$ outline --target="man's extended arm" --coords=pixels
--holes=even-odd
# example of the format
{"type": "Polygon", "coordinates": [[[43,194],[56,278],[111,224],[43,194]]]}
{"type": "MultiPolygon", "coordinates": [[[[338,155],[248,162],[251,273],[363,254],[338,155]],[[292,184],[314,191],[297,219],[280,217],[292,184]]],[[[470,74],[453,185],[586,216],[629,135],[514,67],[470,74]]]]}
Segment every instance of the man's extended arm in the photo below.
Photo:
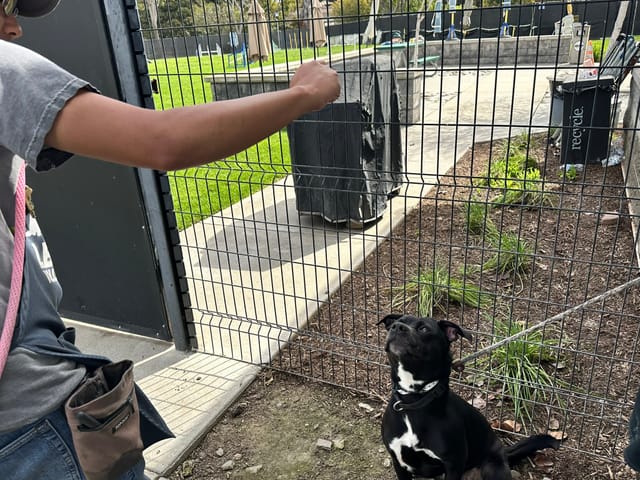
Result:
{"type": "Polygon", "coordinates": [[[48,146],[81,155],[127,165],[165,170],[174,170],[211,162],[243,150],[282,128],[306,112],[320,109],[338,97],[340,89],[336,72],[319,62],[309,62],[300,66],[288,89],[232,100],[162,111],[151,110],[137,107],[87,91],[81,91],[68,102],[58,115],[45,141],[48,146]]]}

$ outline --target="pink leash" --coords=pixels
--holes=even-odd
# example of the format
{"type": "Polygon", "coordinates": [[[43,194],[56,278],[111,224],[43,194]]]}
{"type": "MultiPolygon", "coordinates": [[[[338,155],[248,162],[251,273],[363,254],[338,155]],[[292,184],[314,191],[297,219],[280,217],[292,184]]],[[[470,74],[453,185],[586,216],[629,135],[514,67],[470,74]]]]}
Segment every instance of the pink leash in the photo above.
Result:
{"type": "Polygon", "coordinates": [[[20,167],[17,180],[15,202],[14,237],[14,247],[11,282],[9,298],[2,333],[0,337],[0,377],[1,377],[5,367],[11,344],[18,311],[21,297],[21,292],[23,276],[25,245],[25,165],[23,161],[20,167]]]}

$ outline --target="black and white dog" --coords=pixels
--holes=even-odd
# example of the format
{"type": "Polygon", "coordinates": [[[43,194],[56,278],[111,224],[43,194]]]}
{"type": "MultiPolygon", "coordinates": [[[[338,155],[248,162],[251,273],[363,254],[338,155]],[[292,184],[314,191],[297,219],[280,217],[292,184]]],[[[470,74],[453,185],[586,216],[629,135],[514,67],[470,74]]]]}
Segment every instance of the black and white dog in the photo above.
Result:
{"type": "Polygon", "coordinates": [[[455,323],[392,313],[380,321],[388,331],[385,349],[391,366],[393,393],[382,420],[382,435],[384,444],[391,456],[398,480],[409,480],[422,477],[432,478],[444,475],[445,480],[460,480],[466,472],[476,469],[483,480],[508,480],[512,478],[510,466],[540,449],[559,448],[559,441],[548,435],[535,435],[505,448],[484,417],[480,412],[449,389],[449,379],[452,366],[450,344],[461,336],[471,341],[471,335],[455,323]]]}

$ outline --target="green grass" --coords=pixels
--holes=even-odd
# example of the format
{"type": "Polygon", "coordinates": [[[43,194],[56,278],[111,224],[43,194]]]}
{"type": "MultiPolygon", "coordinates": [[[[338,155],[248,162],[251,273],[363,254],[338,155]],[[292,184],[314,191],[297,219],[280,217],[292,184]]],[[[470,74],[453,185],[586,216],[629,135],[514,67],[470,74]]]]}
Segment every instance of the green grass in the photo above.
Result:
{"type": "Polygon", "coordinates": [[[468,282],[451,276],[446,268],[436,265],[433,270],[419,272],[415,277],[411,278],[401,287],[396,288],[392,303],[392,307],[401,307],[406,303],[417,301],[417,315],[422,316],[432,316],[435,308],[446,314],[447,302],[470,306],[476,308],[484,307],[490,305],[492,299],[489,293],[481,291],[479,287],[468,282]]]}
{"type": "Polygon", "coordinates": [[[512,273],[519,275],[527,272],[531,268],[534,251],[527,243],[514,233],[501,233],[488,215],[489,205],[478,200],[471,200],[462,208],[467,230],[471,235],[480,235],[484,237],[487,244],[493,247],[496,251],[482,266],[467,266],[467,272],[472,273],[483,271],[489,272],[494,271],[502,275],[512,273]]]}
{"type": "MultiPolygon", "coordinates": [[[[249,68],[228,66],[226,55],[211,55],[161,59],[153,61],[149,64],[149,77],[157,80],[160,93],[152,95],[157,109],[165,109],[198,104],[212,101],[211,84],[205,81],[206,77],[216,74],[255,71],[256,75],[260,75],[259,63],[250,64],[249,68]]],[[[271,55],[268,61],[263,62],[263,66],[299,61],[328,55],[328,47],[324,47],[317,49],[309,48],[280,50],[271,55]]],[[[331,50],[331,55],[340,58],[344,52],[354,50],[357,46],[333,46],[331,50]]]]}
{"type": "MultiPolygon", "coordinates": [[[[558,360],[554,352],[560,343],[557,339],[546,337],[543,331],[539,330],[528,335],[512,341],[493,350],[488,357],[479,360],[478,367],[485,372],[487,378],[501,383],[502,391],[512,400],[515,419],[521,421],[532,420],[534,402],[543,401],[547,403],[553,395],[550,391],[554,384],[552,377],[542,366],[558,360]]],[[[496,318],[493,324],[495,337],[492,342],[497,342],[505,338],[525,330],[524,323],[496,318]]]]}
{"type": "Polygon", "coordinates": [[[285,176],[291,172],[288,137],[285,130],[274,135],[228,160],[212,163],[207,165],[169,173],[171,188],[178,227],[181,230],[190,226],[233,204],[285,176]]]}
{"type": "MultiPolygon", "coordinates": [[[[597,63],[601,62],[603,56],[607,50],[611,39],[607,38],[603,40],[601,39],[596,40],[592,40],[592,44],[594,52],[594,61],[597,63]]],[[[637,40],[640,40],[640,35],[636,35],[634,38],[637,40]]]]}
{"type": "Polygon", "coordinates": [[[608,38],[604,40],[592,40],[592,44],[594,53],[594,61],[597,63],[601,62],[602,58],[608,47],[610,41],[608,38]]]}
{"type": "MultiPolygon", "coordinates": [[[[169,173],[171,188],[178,227],[181,230],[225,208],[258,191],[290,173],[291,167],[288,136],[285,129],[256,145],[223,162],[216,162],[203,166],[169,173]]],[[[217,56],[196,56],[161,59],[149,63],[149,75],[158,81],[159,93],[153,96],[156,109],[166,109],[201,104],[213,101],[210,83],[205,82],[205,78],[216,73],[232,73],[237,70],[226,65],[227,55],[217,56]]],[[[279,64],[328,55],[328,47],[316,49],[310,48],[282,50],[275,52],[264,65],[279,64]]],[[[333,46],[330,54],[340,58],[344,52],[355,50],[356,46],[333,46]]],[[[249,70],[260,64],[249,64],[249,70]]],[[[236,71],[248,71],[245,66],[236,71]]]]}

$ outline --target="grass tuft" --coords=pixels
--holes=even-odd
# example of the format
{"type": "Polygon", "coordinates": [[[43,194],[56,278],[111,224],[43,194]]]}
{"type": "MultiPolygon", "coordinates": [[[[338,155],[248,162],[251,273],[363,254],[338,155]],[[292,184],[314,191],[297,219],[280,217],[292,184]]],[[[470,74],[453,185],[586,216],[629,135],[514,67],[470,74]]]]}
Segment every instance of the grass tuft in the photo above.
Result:
{"type": "Polygon", "coordinates": [[[521,239],[518,235],[509,232],[501,233],[496,233],[488,237],[490,242],[497,250],[482,266],[482,271],[495,271],[500,274],[507,274],[512,273],[519,275],[527,272],[531,268],[534,252],[527,242],[521,239]]]}
{"type": "Polygon", "coordinates": [[[468,232],[473,235],[490,235],[497,234],[497,228],[491,219],[488,215],[489,206],[488,203],[475,199],[473,199],[463,205],[462,210],[465,220],[465,224],[468,232]]]}
{"type": "Polygon", "coordinates": [[[415,277],[411,278],[402,286],[394,289],[396,293],[392,300],[392,306],[396,308],[412,301],[417,301],[417,315],[422,316],[432,316],[435,308],[444,313],[448,302],[479,308],[490,305],[492,301],[491,294],[482,291],[479,287],[468,282],[451,276],[446,268],[437,265],[432,270],[419,272],[415,277]]]}
{"type": "MultiPolygon", "coordinates": [[[[495,379],[502,384],[502,391],[512,399],[515,419],[523,421],[527,420],[532,421],[532,414],[535,403],[542,401],[547,402],[551,400],[554,380],[549,373],[545,370],[544,365],[557,361],[555,351],[559,345],[559,339],[545,337],[543,330],[538,330],[528,335],[512,341],[493,350],[489,356],[479,360],[478,365],[488,379],[495,379]]],[[[495,342],[516,334],[525,329],[524,323],[496,318],[493,323],[494,327],[495,342]]]]}

